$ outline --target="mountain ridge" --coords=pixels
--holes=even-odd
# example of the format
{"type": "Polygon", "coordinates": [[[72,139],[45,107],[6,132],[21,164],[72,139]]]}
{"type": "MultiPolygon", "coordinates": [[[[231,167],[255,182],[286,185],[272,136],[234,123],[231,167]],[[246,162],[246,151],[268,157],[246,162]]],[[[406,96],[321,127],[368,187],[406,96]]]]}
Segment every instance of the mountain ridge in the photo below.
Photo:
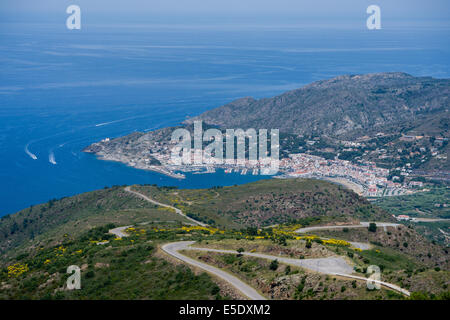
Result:
{"type": "Polygon", "coordinates": [[[201,120],[208,124],[233,128],[278,128],[282,132],[298,134],[313,134],[320,133],[338,137],[354,137],[375,130],[388,130],[397,126],[400,119],[407,128],[410,116],[422,118],[428,113],[444,113],[448,115],[450,84],[450,79],[435,79],[431,77],[417,77],[401,72],[389,72],[358,75],[343,75],[331,79],[317,81],[297,89],[291,90],[271,98],[255,99],[251,97],[240,98],[222,106],[205,112],[198,116],[188,119],[183,123],[188,124],[196,120],[201,120]]]}
{"type": "Polygon", "coordinates": [[[435,79],[431,77],[416,77],[402,72],[391,72],[359,75],[343,75],[330,79],[317,81],[297,89],[289,91],[274,97],[257,99],[250,97],[244,97],[186,120],[178,126],[164,128],[144,133],[135,133],[122,137],[94,143],[86,147],[82,151],[96,154],[100,159],[118,161],[139,169],[158,170],[165,174],[173,175],[164,163],[172,144],[170,140],[172,132],[178,128],[184,128],[192,132],[194,120],[203,120],[203,129],[213,127],[221,129],[280,129],[280,151],[283,158],[296,153],[307,153],[330,159],[338,158],[355,162],[375,162],[378,166],[391,169],[400,168],[411,170],[442,170],[445,174],[433,174],[431,179],[446,180],[446,173],[450,169],[449,146],[450,115],[449,113],[450,79],[435,79]]]}

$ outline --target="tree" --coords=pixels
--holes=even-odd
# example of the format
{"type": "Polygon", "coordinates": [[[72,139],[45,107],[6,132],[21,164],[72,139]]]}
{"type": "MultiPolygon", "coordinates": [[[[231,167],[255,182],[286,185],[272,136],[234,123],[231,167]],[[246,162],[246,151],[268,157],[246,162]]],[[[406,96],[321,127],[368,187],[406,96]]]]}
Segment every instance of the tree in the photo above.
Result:
{"type": "Polygon", "coordinates": [[[412,292],[410,296],[410,300],[429,300],[429,296],[424,292],[412,292]]]}
{"type": "Polygon", "coordinates": [[[368,229],[369,232],[376,232],[377,228],[376,223],[370,223],[368,229]]]}
{"type": "Polygon", "coordinates": [[[311,249],[312,244],[311,240],[307,240],[305,247],[309,249],[310,247],[311,249]]]}
{"type": "Polygon", "coordinates": [[[285,270],[285,274],[288,275],[289,275],[291,271],[291,267],[289,266],[290,265],[286,266],[285,270]]]}
{"type": "Polygon", "coordinates": [[[284,236],[282,236],[278,238],[278,242],[280,245],[287,246],[287,244],[286,237],[284,236]]]}
{"type": "Polygon", "coordinates": [[[255,227],[248,227],[245,231],[248,235],[253,236],[257,236],[258,234],[258,229],[255,227]]]}
{"type": "Polygon", "coordinates": [[[278,264],[279,266],[278,260],[273,260],[270,264],[269,269],[270,267],[270,270],[276,271],[278,268],[278,264]]]}
{"type": "Polygon", "coordinates": [[[212,295],[216,295],[220,293],[220,288],[216,285],[212,288],[211,293],[212,295]]]}

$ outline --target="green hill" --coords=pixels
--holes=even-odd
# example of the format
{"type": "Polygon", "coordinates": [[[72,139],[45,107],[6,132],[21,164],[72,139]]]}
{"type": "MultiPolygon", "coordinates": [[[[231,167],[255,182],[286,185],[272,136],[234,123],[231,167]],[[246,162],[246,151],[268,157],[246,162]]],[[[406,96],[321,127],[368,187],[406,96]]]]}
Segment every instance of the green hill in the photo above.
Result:
{"type": "MultiPolygon", "coordinates": [[[[362,240],[369,239],[375,247],[365,251],[355,251],[344,242],[298,239],[293,231],[302,226],[313,224],[353,223],[359,220],[390,220],[390,214],[340,186],[323,181],[299,179],[270,179],[239,186],[221,187],[206,189],[181,189],[146,185],[132,186],[132,190],[137,191],[157,201],[177,207],[189,216],[207,223],[214,227],[196,228],[191,226],[191,222],[171,209],[154,205],[126,191],[123,185],[65,198],[34,206],[0,219],[0,299],[217,299],[242,297],[234,289],[209,275],[184,265],[163,253],[160,248],[164,243],[185,240],[191,240],[203,245],[211,244],[219,247],[234,244],[247,250],[267,251],[301,258],[341,255],[358,266],[357,272],[363,273],[367,266],[374,263],[385,266],[391,282],[417,289],[440,297],[446,292],[448,275],[448,251],[440,246],[429,243],[410,227],[398,231],[380,229],[374,235],[366,229],[340,233],[340,238],[362,240]],[[82,290],[69,291],[66,287],[67,269],[71,264],[81,267],[82,290]],[[134,226],[126,230],[128,237],[118,238],[108,231],[118,226],[134,226]],[[275,223],[280,226],[259,229],[275,223]],[[418,275],[410,279],[409,274],[418,275]]],[[[238,255],[223,265],[221,258],[210,260],[210,255],[202,255],[205,262],[228,268],[245,281],[250,277],[257,287],[266,290],[280,283],[291,283],[288,295],[272,294],[276,298],[299,299],[325,297],[329,299],[398,299],[402,297],[389,291],[367,292],[362,284],[347,279],[336,282],[327,275],[315,275],[308,271],[307,292],[300,291],[304,270],[292,269],[292,273],[284,266],[281,272],[271,270],[267,261],[247,261],[238,255]]]]}

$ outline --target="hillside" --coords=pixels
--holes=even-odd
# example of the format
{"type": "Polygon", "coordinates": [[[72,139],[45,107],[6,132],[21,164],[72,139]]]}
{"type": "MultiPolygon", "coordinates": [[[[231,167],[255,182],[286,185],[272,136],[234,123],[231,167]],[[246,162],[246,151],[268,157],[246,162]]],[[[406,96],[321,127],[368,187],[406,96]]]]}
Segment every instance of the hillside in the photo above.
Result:
{"type": "Polygon", "coordinates": [[[13,263],[8,263],[9,269],[2,263],[0,270],[0,300],[11,299],[17,300],[42,299],[72,299],[90,300],[145,299],[160,300],[183,299],[209,299],[218,298],[217,294],[221,291],[208,274],[194,274],[191,269],[185,266],[171,263],[159,256],[157,248],[146,240],[137,238],[125,241],[120,239],[115,241],[111,235],[107,233],[110,226],[107,225],[82,232],[76,237],[70,239],[64,238],[59,238],[57,244],[32,248],[15,259],[13,263]],[[81,278],[82,290],[66,291],[66,283],[68,276],[65,271],[69,265],[78,265],[81,269],[81,278]],[[110,245],[96,245],[99,239],[107,239],[112,241],[110,245]]]}
{"type": "Polygon", "coordinates": [[[391,221],[392,217],[386,212],[372,205],[368,201],[354,193],[338,185],[319,180],[299,179],[269,179],[243,185],[203,190],[193,190],[185,189],[162,193],[157,187],[145,186],[138,186],[137,190],[164,203],[170,203],[194,217],[198,216],[202,217],[202,221],[216,224],[222,227],[256,226],[260,227],[278,223],[285,223],[293,220],[307,218],[319,218],[324,222],[328,220],[348,222],[367,219],[391,221]]]}
{"type": "Polygon", "coordinates": [[[382,131],[387,132],[404,128],[419,127],[423,130],[436,129],[423,127],[429,117],[448,119],[448,115],[450,88],[450,80],[446,79],[441,80],[428,77],[419,78],[403,73],[380,73],[378,74],[352,75],[344,75],[328,80],[318,81],[275,97],[256,100],[250,97],[239,99],[221,107],[208,111],[185,122],[189,123],[198,119],[210,124],[228,128],[279,128],[281,132],[308,135],[324,135],[347,138],[373,134],[382,131]]]}
{"type": "MultiPolygon", "coordinates": [[[[357,276],[364,276],[368,266],[372,264],[382,265],[386,272],[384,278],[394,284],[426,293],[420,297],[448,297],[448,251],[443,247],[429,243],[412,228],[379,228],[374,235],[365,228],[332,234],[334,239],[313,235],[299,235],[295,230],[308,225],[354,224],[360,220],[390,221],[390,214],[364,200],[351,191],[325,181],[298,179],[271,179],[240,186],[220,187],[205,189],[181,189],[148,185],[132,186],[132,193],[119,186],[52,201],[23,210],[0,220],[2,258],[0,265],[0,299],[227,299],[243,298],[239,291],[215,277],[188,266],[169,256],[161,249],[164,244],[187,240],[196,242],[196,246],[250,251],[301,259],[343,257],[357,276]],[[82,290],[68,291],[66,285],[68,265],[80,265],[82,277],[82,290]],[[211,225],[206,227],[196,226],[170,208],[155,205],[138,194],[180,209],[187,215],[211,225]],[[370,241],[373,247],[363,250],[353,247],[352,243],[340,239],[370,241]],[[110,230],[124,226],[125,236],[119,236],[110,230]]],[[[200,253],[194,248],[187,255],[232,273],[271,299],[404,299],[402,295],[390,290],[368,291],[364,281],[333,277],[307,269],[271,262],[266,259],[245,258],[240,255],[200,253]]]]}
{"type": "Polygon", "coordinates": [[[315,82],[298,89],[271,98],[255,99],[250,97],[242,98],[189,119],[179,126],[160,129],[144,133],[136,132],[126,136],[104,141],[96,142],[86,147],[83,151],[96,154],[100,159],[118,161],[139,169],[155,170],[171,175],[174,169],[167,162],[172,146],[170,139],[172,131],[183,126],[192,132],[192,123],[196,120],[202,120],[204,130],[211,127],[222,129],[280,129],[280,154],[282,158],[294,153],[307,153],[330,159],[338,158],[355,162],[375,162],[378,166],[391,169],[398,168],[423,170],[416,175],[425,176],[427,171],[442,170],[431,174],[430,179],[449,181],[450,159],[449,132],[450,80],[427,77],[416,77],[403,73],[380,73],[360,75],[344,75],[332,79],[315,82]]]}
{"type": "Polygon", "coordinates": [[[124,191],[122,187],[117,186],[60,199],[53,199],[46,203],[32,206],[17,213],[0,217],[0,256],[19,247],[38,246],[44,244],[49,245],[64,235],[73,236],[95,227],[111,223],[119,225],[125,225],[142,222],[154,219],[163,221],[167,220],[184,221],[181,217],[169,211],[157,207],[147,202],[132,196],[124,191]]]}
{"type": "MultiPolygon", "coordinates": [[[[277,180],[273,179],[239,186],[207,189],[179,189],[168,187],[144,186],[135,186],[137,190],[163,203],[171,204],[181,209],[191,216],[205,222],[225,228],[241,228],[247,226],[260,226],[308,217],[332,218],[344,221],[370,217],[374,219],[385,218],[390,220],[390,216],[354,193],[331,183],[315,180],[277,180]]],[[[74,235],[94,227],[112,223],[119,225],[126,225],[151,221],[184,221],[183,218],[171,211],[154,205],[127,193],[119,185],[111,188],[85,193],[76,196],[51,200],[47,203],[33,206],[12,215],[3,216],[0,220],[0,255],[19,246],[38,245],[51,242],[53,238],[60,237],[65,234],[74,235]]]]}
{"type": "Polygon", "coordinates": [[[374,204],[395,215],[407,215],[414,218],[437,219],[435,222],[413,222],[417,231],[425,236],[430,240],[446,246],[450,245],[450,240],[448,235],[450,231],[450,208],[448,202],[450,198],[450,189],[447,187],[442,187],[438,188],[434,188],[427,192],[423,192],[405,196],[396,196],[377,199],[374,204]]]}

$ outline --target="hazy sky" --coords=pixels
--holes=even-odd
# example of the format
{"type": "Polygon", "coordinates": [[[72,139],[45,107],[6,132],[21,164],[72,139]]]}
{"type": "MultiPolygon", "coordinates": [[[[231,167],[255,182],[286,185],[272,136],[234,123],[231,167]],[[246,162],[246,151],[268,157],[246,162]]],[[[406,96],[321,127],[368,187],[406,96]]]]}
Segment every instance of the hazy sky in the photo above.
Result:
{"type": "Polygon", "coordinates": [[[450,0],[0,0],[0,22],[20,22],[60,24],[64,24],[67,17],[66,8],[70,5],[76,4],[81,7],[83,25],[118,25],[124,24],[193,25],[225,25],[240,28],[247,25],[279,26],[283,25],[291,27],[296,26],[322,28],[365,28],[365,22],[368,16],[366,10],[369,5],[375,4],[381,7],[382,27],[388,29],[394,27],[406,28],[441,27],[450,29],[450,0]]]}
{"type": "Polygon", "coordinates": [[[365,15],[365,9],[372,4],[378,4],[382,10],[382,14],[388,18],[429,20],[434,19],[447,19],[450,12],[450,1],[446,0],[37,0],[0,0],[0,7],[1,16],[13,21],[17,17],[35,14],[55,14],[65,12],[65,8],[72,4],[79,5],[85,13],[120,16],[169,15],[181,15],[192,16],[199,15],[224,16],[228,15],[259,16],[291,16],[340,19],[365,15]]]}

